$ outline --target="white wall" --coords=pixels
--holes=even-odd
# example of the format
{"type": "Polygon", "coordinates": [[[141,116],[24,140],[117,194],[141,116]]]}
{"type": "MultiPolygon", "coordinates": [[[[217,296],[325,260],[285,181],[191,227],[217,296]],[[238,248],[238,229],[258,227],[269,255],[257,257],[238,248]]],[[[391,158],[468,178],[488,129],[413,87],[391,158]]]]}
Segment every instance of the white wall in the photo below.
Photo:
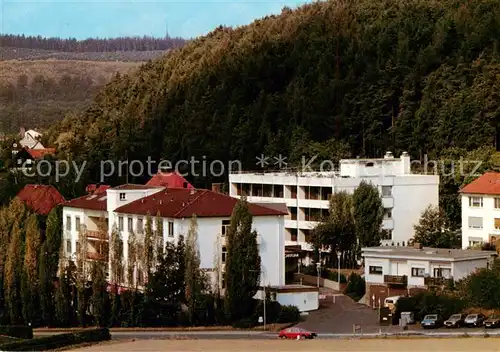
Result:
{"type": "Polygon", "coordinates": [[[462,194],[461,198],[462,212],[462,248],[467,248],[469,245],[469,240],[476,238],[481,238],[485,242],[489,242],[490,235],[500,236],[500,230],[495,229],[494,222],[494,218],[500,218],[500,209],[495,209],[494,204],[495,196],[483,195],[462,194]],[[483,218],[483,229],[469,229],[468,217],[479,217],[483,218]],[[478,208],[469,206],[469,197],[483,197],[483,208],[478,208]]]}
{"type": "Polygon", "coordinates": [[[280,293],[276,293],[276,301],[282,305],[287,305],[296,306],[299,310],[301,312],[316,310],[319,308],[319,292],[302,292],[280,293]]]}
{"type": "Polygon", "coordinates": [[[488,264],[488,259],[474,259],[476,260],[465,261],[454,263],[452,267],[452,274],[455,280],[460,280],[469,275],[475,271],[480,268],[486,268],[488,264]]]}
{"type": "Polygon", "coordinates": [[[107,198],[107,210],[111,212],[118,208],[122,206],[130,203],[134,201],[162,191],[165,188],[152,188],[148,189],[131,190],[127,189],[110,189],[106,190],[107,198]],[[126,196],[126,200],[120,200],[120,194],[124,192],[126,196]]]}

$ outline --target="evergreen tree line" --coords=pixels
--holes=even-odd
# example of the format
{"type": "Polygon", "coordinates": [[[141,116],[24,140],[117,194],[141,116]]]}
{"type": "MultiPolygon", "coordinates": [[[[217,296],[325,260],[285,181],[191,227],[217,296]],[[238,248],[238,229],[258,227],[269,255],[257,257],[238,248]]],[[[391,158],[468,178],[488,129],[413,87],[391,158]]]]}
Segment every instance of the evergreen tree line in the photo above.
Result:
{"type": "MultiPolygon", "coordinates": [[[[437,158],[448,148],[460,148],[468,152],[484,146],[496,147],[500,99],[496,98],[498,82],[498,33],[500,26],[500,4],[493,0],[480,1],[448,0],[438,2],[385,0],[376,2],[362,1],[332,1],[307,4],[293,11],[286,9],[278,16],[269,16],[250,25],[235,29],[220,27],[209,34],[173,51],[160,60],[147,63],[139,71],[116,79],[104,88],[91,107],[77,115],[69,117],[53,130],[53,141],[59,141],[62,151],[96,166],[90,178],[97,181],[99,160],[142,160],[167,158],[173,162],[206,156],[206,161],[220,160],[227,165],[230,160],[240,160],[243,169],[255,169],[255,157],[262,154],[291,156],[296,140],[310,140],[314,146],[310,152],[336,151],[333,155],[380,157],[389,149],[396,154],[407,150],[413,158],[437,158]]],[[[198,182],[216,182],[214,178],[198,182]]],[[[117,176],[108,182],[119,181],[117,176]]]]}
{"type": "Polygon", "coordinates": [[[58,37],[48,38],[40,36],[10,35],[0,35],[0,47],[9,47],[71,52],[102,52],[125,51],[142,51],[167,50],[179,47],[185,43],[184,39],[177,37],[171,37],[167,36],[163,38],[147,36],[139,37],[128,37],[106,38],[102,39],[98,38],[90,38],[83,40],[78,40],[74,38],[67,39],[58,37]]]}
{"type": "MultiPolygon", "coordinates": [[[[257,291],[261,274],[260,259],[255,231],[251,231],[252,219],[246,201],[240,201],[234,209],[227,237],[227,254],[225,275],[222,269],[223,262],[220,256],[214,256],[214,277],[210,278],[207,272],[201,269],[201,260],[198,245],[198,224],[196,216],[192,217],[186,237],[180,235],[176,243],[168,242],[164,244],[162,222],[159,217],[147,216],[143,235],[140,240],[136,233],[129,234],[127,259],[123,255],[123,241],[115,225],[108,242],[93,254],[101,257],[89,257],[90,248],[86,230],[83,225],[79,232],[76,252],[69,256],[62,236],[60,208],[53,209],[46,219],[33,213],[16,198],[11,203],[0,209],[0,324],[67,327],[96,325],[101,326],[170,326],[230,324],[246,319],[250,325],[257,325],[257,315],[262,315],[262,306],[253,299],[257,291]]],[[[294,308],[281,308],[278,303],[270,303],[274,310],[270,310],[269,322],[298,319],[298,310],[294,308]]],[[[99,229],[104,237],[109,236],[101,220],[99,229]]],[[[219,236],[216,245],[216,254],[223,251],[219,236]]]]}

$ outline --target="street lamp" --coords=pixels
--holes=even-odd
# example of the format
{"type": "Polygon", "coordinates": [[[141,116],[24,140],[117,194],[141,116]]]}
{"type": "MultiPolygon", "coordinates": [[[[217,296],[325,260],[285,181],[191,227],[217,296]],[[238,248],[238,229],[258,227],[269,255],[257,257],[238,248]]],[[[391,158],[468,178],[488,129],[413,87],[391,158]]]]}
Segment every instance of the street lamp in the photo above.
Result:
{"type": "Polygon", "coordinates": [[[340,251],[337,251],[338,265],[338,282],[339,292],[340,290],[340,267],[341,269],[340,265],[341,253],[340,251]]]}
{"type": "MultiPolygon", "coordinates": [[[[266,303],[267,299],[265,282],[264,279],[260,281],[264,284],[262,285],[263,287],[263,320],[264,330],[266,330],[266,303]]],[[[265,275],[264,269],[262,267],[260,272],[262,275],[263,278],[265,275]]],[[[252,272],[259,272],[256,270],[249,270],[252,272]]]]}
{"type": "Polygon", "coordinates": [[[317,273],[317,286],[319,289],[320,283],[320,279],[321,263],[319,262],[316,263],[317,273]]]}

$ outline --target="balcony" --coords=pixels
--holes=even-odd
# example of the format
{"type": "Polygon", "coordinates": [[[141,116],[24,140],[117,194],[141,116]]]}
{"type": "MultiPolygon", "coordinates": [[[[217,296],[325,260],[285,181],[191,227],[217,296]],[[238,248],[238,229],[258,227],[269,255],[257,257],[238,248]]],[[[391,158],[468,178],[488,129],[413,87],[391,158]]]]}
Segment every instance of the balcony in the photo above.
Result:
{"type": "Polygon", "coordinates": [[[453,283],[453,279],[452,278],[434,277],[425,277],[424,280],[424,284],[427,286],[447,286],[452,284],[453,283]]]}
{"type": "Polygon", "coordinates": [[[92,260],[105,261],[106,259],[104,255],[105,254],[103,254],[96,252],[87,252],[87,259],[92,260]]]}
{"type": "Polygon", "coordinates": [[[92,239],[102,240],[107,241],[109,236],[108,237],[108,233],[104,231],[94,231],[86,230],[87,238],[92,239]]]}
{"type": "Polygon", "coordinates": [[[394,285],[407,285],[407,276],[386,275],[384,275],[384,276],[384,283],[394,285]]]}

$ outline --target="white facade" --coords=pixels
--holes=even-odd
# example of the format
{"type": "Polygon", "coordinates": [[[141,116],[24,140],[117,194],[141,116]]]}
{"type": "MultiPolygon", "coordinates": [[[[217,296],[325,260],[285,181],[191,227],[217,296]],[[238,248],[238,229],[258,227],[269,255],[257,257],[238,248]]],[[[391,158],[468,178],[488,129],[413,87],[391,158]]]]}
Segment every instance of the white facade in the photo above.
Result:
{"type": "MultiPolygon", "coordinates": [[[[119,231],[123,245],[124,267],[128,256],[128,249],[129,235],[133,231],[138,242],[143,241],[143,231],[146,224],[146,216],[134,214],[119,213],[114,210],[124,205],[164,190],[163,186],[137,189],[108,189],[105,194],[90,196],[105,202],[105,210],[100,211],[67,206],[63,206],[63,234],[64,252],[67,258],[76,256],[78,237],[78,228],[87,230],[88,235],[89,253],[94,253],[98,259],[101,248],[107,248],[107,244],[114,227],[119,231]],[[104,233],[108,233],[106,238],[99,238],[98,230],[102,220],[104,225],[104,233]]],[[[267,215],[265,216],[253,216],[253,228],[259,235],[258,239],[262,270],[261,279],[261,285],[281,286],[285,284],[285,262],[284,215],[267,215]]],[[[220,261],[219,267],[224,268],[225,248],[225,239],[223,235],[229,224],[230,216],[224,217],[198,217],[198,242],[200,254],[201,268],[213,274],[217,257],[220,261]]],[[[164,245],[168,242],[177,243],[180,235],[187,236],[191,218],[162,218],[163,232],[163,241],[164,245]]],[[[151,214],[153,229],[156,224],[155,214],[151,214]]],[[[139,279],[136,272],[135,280],[139,279]]],[[[89,258],[94,259],[93,254],[89,258]]],[[[212,274],[212,279],[216,276],[212,274]]]]}
{"type": "Polygon", "coordinates": [[[316,220],[328,214],[329,200],[332,193],[343,191],[353,193],[362,180],[371,183],[380,190],[385,211],[383,227],[389,231],[391,237],[382,243],[404,246],[414,235],[414,225],[418,223],[420,216],[429,205],[437,206],[439,201],[439,175],[423,175],[411,173],[410,157],[404,152],[400,158],[394,158],[389,151],[383,159],[349,159],[340,161],[340,172],[288,172],[234,173],[229,175],[230,193],[231,197],[240,197],[245,194],[249,202],[260,203],[270,202],[275,203],[286,203],[290,214],[285,218],[286,245],[300,245],[305,250],[313,249],[307,242],[307,237],[312,229],[318,224],[316,220]]]}
{"type": "Polygon", "coordinates": [[[462,248],[466,248],[478,245],[484,243],[495,243],[496,239],[500,238],[500,195],[472,194],[463,193],[461,196],[462,220],[462,248]]]}
{"type": "Polygon", "coordinates": [[[44,147],[39,141],[42,135],[39,133],[33,130],[29,130],[24,133],[23,137],[19,142],[22,148],[26,147],[30,149],[45,149],[44,147]]]}
{"type": "Polygon", "coordinates": [[[371,247],[362,249],[362,255],[364,259],[365,274],[365,278],[367,285],[392,283],[386,276],[401,277],[406,276],[408,288],[415,287],[424,288],[427,286],[425,282],[425,278],[448,279],[452,279],[456,281],[464,278],[479,268],[486,268],[495,254],[493,251],[465,250],[455,250],[428,248],[417,249],[410,247],[403,248],[393,247],[371,247]]]}

